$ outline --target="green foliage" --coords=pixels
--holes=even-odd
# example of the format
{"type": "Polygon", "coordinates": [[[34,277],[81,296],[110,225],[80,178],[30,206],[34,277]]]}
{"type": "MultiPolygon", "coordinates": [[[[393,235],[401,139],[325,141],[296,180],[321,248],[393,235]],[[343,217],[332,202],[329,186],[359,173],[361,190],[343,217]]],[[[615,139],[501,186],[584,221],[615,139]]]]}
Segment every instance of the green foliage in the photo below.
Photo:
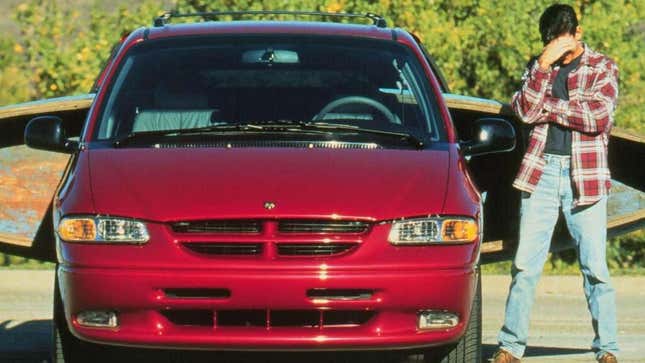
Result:
{"type": "Polygon", "coordinates": [[[31,89],[32,85],[28,77],[20,65],[22,61],[22,55],[24,48],[18,43],[9,38],[0,38],[0,104],[28,100],[31,96],[31,89]]]}
{"type": "Polygon", "coordinates": [[[620,94],[616,117],[618,126],[644,131],[643,111],[645,111],[645,57],[643,57],[643,49],[645,45],[645,1],[588,1],[583,1],[582,25],[585,32],[584,36],[594,48],[612,57],[619,64],[620,74],[620,94]]]}
{"type": "Polygon", "coordinates": [[[123,33],[149,23],[159,10],[155,2],[151,1],[138,2],[136,6],[130,5],[122,5],[112,12],[101,8],[100,2],[95,2],[91,5],[87,14],[82,14],[75,6],[63,5],[55,1],[31,0],[17,6],[12,15],[20,30],[20,37],[15,40],[7,35],[0,37],[0,47],[4,56],[0,58],[1,85],[8,82],[13,87],[0,93],[0,104],[7,104],[29,100],[88,92],[112,47],[119,39],[123,33]],[[12,78],[4,78],[6,73],[12,78]]]}
{"type": "Polygon", "coordinates": [[[612,240],[608,247],[607,252],[608,263],[610,268],[621,269],[631,269],[636,268],[645,269],[645,231],[641,230],[627,235],[621,236],[612,240]]]}
{"type": "MultiPolygon", "coordinates": [[[[553,2],[545,0],[506,1],[488,0],[262,0],[167,0],[164,5],[182,11],[237,10],[310,10],[378,13],[383,15],[394,25],[409,30],[421,38],[445,74],[452,92],[507,101],[517,87],[526,62],[541,49],[537,23],[542,10],[553,2]]],[[[112,46],[125,31],[149,25],[152,17],[165,8],[158,1],[148,0],[121,4],[116,10],[109,10],[97,0],[90,0],[89,15],[83,17],[77,6],[50,0],[29,0],[15,7],[13,16],[22,34],[18,40],[0,34],[0,105],[40,98],[87,92],[112,46]]],[[[611,56],[618,62],[621,72],[620,86],[621,90],[620,103],[616,117],[618,125],[640,131],[645,129],[642,116],[645,100],[645,58],[641,55],[645,40],[645,2],[629,0],[567,0],[579,13],[584,31],[584,40],[592,47],[611,56]]],[[[289,19],[282,15],[271,19],[289,19]]]]}
{"type": "Polygon", "coordinates": [[[30,269],[28,270],[37,269],[52,269],[56,266],[54,263],[38,261],[15,256],[11,256],[6,254],[0,254],[0,270],[5,269],[30,269]]]}

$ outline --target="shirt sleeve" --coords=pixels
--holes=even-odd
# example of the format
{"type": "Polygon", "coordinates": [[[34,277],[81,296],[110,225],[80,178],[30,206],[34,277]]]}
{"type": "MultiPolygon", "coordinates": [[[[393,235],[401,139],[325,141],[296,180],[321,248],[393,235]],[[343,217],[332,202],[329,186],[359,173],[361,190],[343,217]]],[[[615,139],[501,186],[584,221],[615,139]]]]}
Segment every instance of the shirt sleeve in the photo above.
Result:
{"type": "Polygon", "coordinates": [[[582,95],[574,100],[564,100],[551,97],[546,97],[543,104],[543,113],[547,115],[546,120],[583,133],[592,134],[597,134],[610,131],[613,121],[613,114],[616,106],[618,94],[618,70],[616,65],[612,61],[607,61],[606,66],[595,78],[590,90],[583,90],[580,94],[582,95]]]}
{"type": "Polygon", "coordinates": [[[546,115],[542,111],[548,85],[550,81],[550,72],[541,69],[537,61],[532,61],[529,65],[522,78],[522,87],[513,95],[511,103],[512,108],[522,121],[528,124],[546,122],[546,115]]]}

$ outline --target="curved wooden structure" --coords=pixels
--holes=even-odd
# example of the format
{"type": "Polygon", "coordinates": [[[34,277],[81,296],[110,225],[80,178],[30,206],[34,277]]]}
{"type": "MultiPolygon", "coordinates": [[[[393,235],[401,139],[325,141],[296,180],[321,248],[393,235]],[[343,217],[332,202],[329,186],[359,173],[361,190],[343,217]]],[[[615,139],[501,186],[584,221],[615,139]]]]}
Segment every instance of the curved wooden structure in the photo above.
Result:
{"type": "MultiPolygon", "coordinates": [[[[79,135],[87,113],[93,102],[94,94],[86,94],[0,107],[0,252],[53,261],[55,257],[50,211],[52,197],[69,159],[69,155],[27,149],[23,141],[23,133],[26,123],[32,118],[39,115],[59,115],[73,135],[79,135]]],[[[475,181],[486,195],[485,212],[485,242],[482,248],[484,262],[509,258],[513,253],[516,241],[519,200],[519,193],[510,187],[524,149],[523,136],[518,136],[518,148],[510,153],[479,156],[471,159],[469,165],[475,181]]],[[[611,237],[645,227],[645,167],[638,167],[645,159],[645,136],[614,128],[610,140],[610,164],[615,182],[610,198],[608,232],[611,237]]],[[[465,139],[469,138],[471,122],[480,117],[500,117],[511,121],[517,129],[519,135],[524,135],[524,127],[515,117],[509,105],[492,100],[449,94],[443,95],[460,136],[465,139]]],[[[551,248],[557,250],[570,247],[566,230],[561,225],[551,248]]]]}

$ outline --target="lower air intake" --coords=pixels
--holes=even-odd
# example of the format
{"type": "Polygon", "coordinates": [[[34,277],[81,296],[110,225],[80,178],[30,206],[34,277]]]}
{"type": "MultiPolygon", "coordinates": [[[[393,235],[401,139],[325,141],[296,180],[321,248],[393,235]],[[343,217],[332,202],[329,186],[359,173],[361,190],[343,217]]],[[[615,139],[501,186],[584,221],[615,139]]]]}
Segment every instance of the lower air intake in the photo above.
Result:
{"type": "Polygon", "coordinates": [[[225,299],[231,296],[230,290],[221,288],[167,288],[163,290],[165,296],[170,299],[225,299]]]}
{"type": "Polygon", "coordinates": [[[221,310],[215,311],[194,309],[196,310],[165,310],[160,312],[170,323],[180,326],[231,327],[262,328],[274,327],[313,328],[355,327],[365,324],[377,314],[375,311],[353,310],[249,310],[245,309],[235,310],[221,310]]]}
{"type": "Polygon", "coordinates": [[[221,243],[199,242],[185,242],[181,244],[186,248],[194,252],[202,254],[222,256],[229,255],[227,256],[240,255],[245,256],[254,255],[258,255],[262,254],[263,247],[261,243],[221,243]]]}

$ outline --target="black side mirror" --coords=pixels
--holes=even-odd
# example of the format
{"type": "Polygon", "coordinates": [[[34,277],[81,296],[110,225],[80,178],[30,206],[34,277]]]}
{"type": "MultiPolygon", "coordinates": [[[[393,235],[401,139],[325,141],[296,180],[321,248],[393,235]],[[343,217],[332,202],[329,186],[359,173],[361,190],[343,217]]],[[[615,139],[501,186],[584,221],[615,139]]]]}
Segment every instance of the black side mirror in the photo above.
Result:
{"type": "Polygon", "coordinates": [[[493,118],[482,118],[475,121],[472,128],[472,140],[461,143],[464,155],[469,156],[481,155],[485,154],[511,151],[515,148],[516,142],[516,134],[512,125],[507,121],[503,119],[493,118]]]}
{"type": "Polygon", "coordinates": [[[67,139],[62,119],[56,116],[39,116],[30,120],[25,128],[24,135],[24,141],[26,145],[32,148],[65,153],[72,153],[78,150],[79,142],[67,139]]]}

